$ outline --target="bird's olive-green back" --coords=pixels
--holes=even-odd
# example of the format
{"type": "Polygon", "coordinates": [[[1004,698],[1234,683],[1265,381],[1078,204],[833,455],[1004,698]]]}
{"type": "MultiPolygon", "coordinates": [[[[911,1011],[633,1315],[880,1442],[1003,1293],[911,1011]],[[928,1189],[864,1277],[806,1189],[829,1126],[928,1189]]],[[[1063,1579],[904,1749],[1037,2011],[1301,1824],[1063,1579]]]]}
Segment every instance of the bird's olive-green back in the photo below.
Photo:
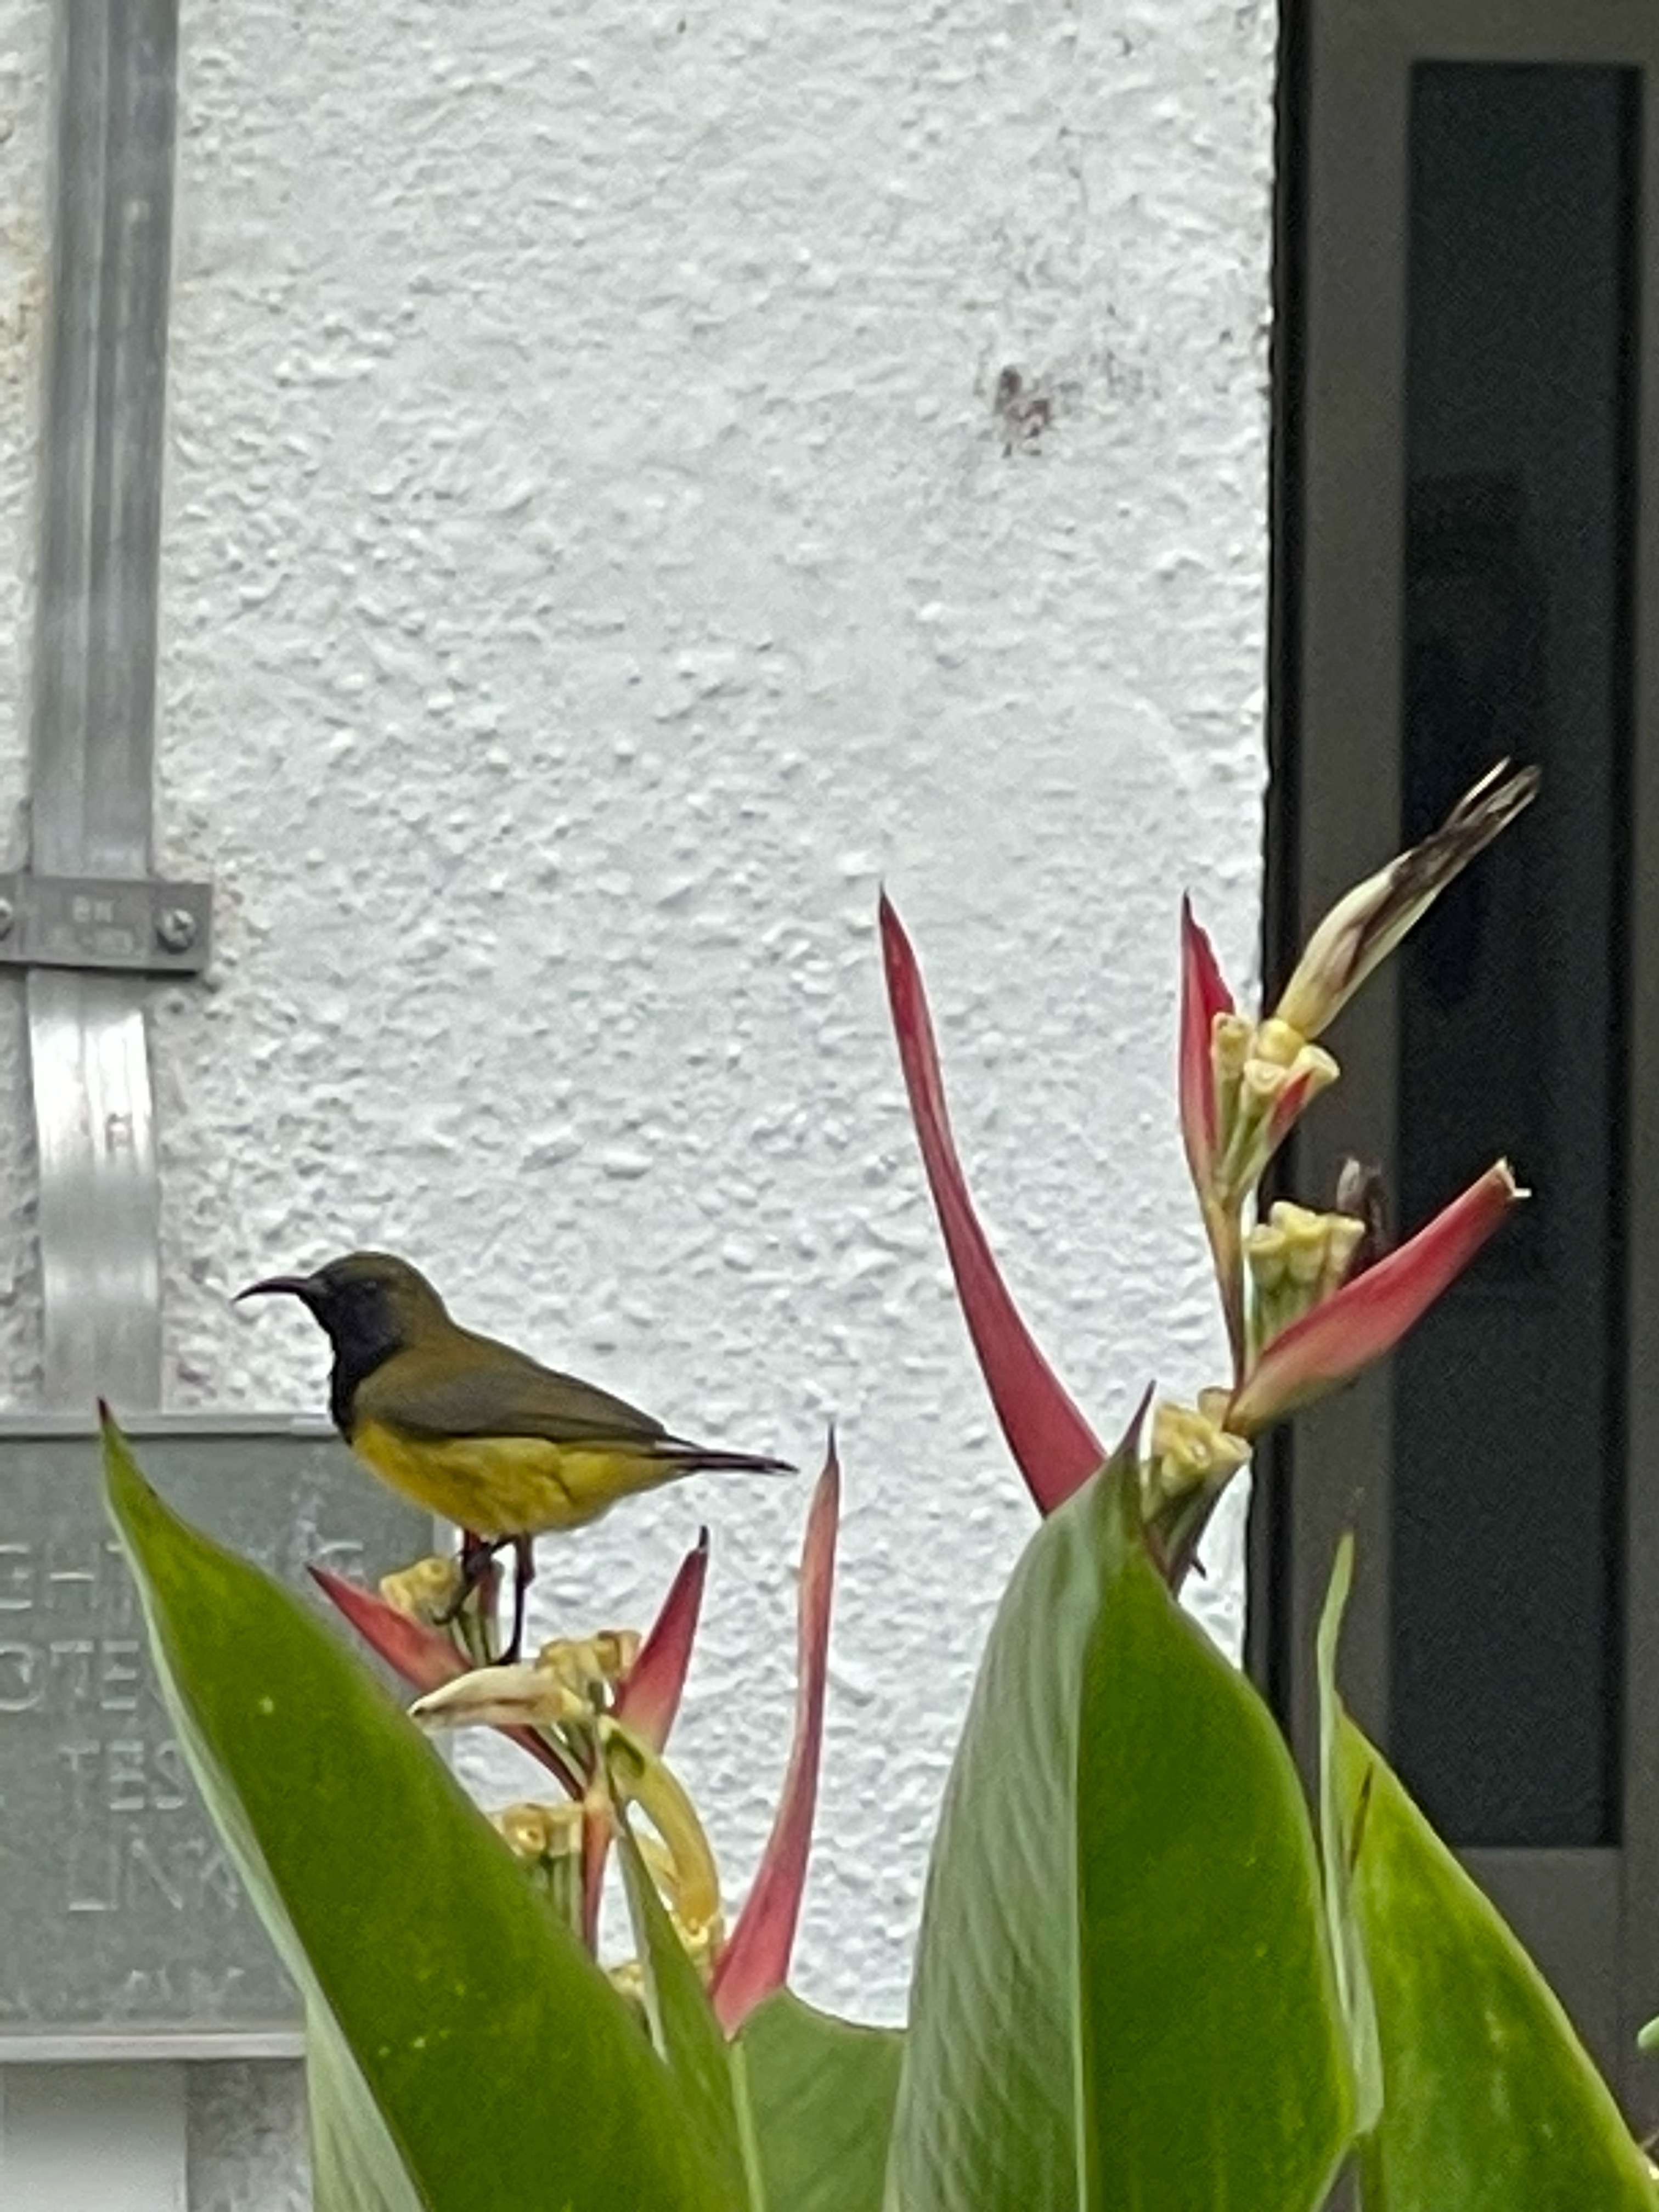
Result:
{"type": "Polygon", "coordinates": [[[606,1391],[550,1369],[502,1343],[456,1326],[447,1318],[425,1322],[412,1340],[358,1382],[350,1407],[352,1423],[377,1422],[411,1437],[433,1439],[500,1436],[537,1437],[559,1443],[630,1442],[647,1444],[665,1436],[661,1424],[606,1391]]]}

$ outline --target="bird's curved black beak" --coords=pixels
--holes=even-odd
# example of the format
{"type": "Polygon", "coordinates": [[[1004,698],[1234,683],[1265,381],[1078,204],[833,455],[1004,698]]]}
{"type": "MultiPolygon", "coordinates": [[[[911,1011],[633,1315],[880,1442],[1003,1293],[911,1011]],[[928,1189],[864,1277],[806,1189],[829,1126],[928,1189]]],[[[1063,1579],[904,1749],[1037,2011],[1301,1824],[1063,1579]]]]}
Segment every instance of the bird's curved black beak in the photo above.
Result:
{"type": "Polygon", "coordinates": [[[313,1276],[286,1275],[265,1279],[250,1285],[235,1294],[233,1302],[240,1302],[252,1296],[277,1293],[293,1295],[309,1304],[318,1294],[319,1285],[313,1276]]]}

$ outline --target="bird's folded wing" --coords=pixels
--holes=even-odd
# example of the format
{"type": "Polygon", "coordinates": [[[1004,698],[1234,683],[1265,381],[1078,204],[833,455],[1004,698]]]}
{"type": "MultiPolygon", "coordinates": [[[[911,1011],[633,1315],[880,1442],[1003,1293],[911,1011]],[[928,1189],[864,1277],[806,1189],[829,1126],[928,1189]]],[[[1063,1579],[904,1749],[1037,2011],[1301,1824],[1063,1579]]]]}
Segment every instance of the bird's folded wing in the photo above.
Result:
{"type": "Polygon", "coordinates": [[[431,1362],[398,1353],[360,1384],[355,1407],[358,1418],[379,1422],[413,1437],[437,1439],[493,1436],[537,1437],[560,1443],[627,1443],[648,1449],[665,1437],[661,1424],[607,1392],[543,1366],[522,1355],[468,1360],[446,1373],[433,1373],[431,1362]]]}

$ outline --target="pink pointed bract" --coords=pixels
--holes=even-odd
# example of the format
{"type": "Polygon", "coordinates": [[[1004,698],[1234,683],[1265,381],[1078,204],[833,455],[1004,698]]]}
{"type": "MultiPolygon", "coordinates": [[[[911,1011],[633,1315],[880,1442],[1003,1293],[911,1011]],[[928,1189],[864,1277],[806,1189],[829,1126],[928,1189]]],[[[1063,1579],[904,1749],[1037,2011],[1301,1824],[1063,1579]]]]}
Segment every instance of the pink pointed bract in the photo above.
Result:
{"type": "MultiPolygon", "coordinates": [[[[694,1547],[684,1559],[656,1620],[640,1646],[633,1665],[617,1686],[613,1715],[661,1755],[678,1713],[688,1674],[707,1577],[709,1552],[708,1531],[703,1528],[694,1547]]],[[[583,1929],[590,1948],[596,1951],[605,1871],[613,1836],[609,1814],[589,1813],[585,1819],[582,1835],[583,1929]]]]}
{"type": "Polygon", "coordinates": [[[1181,913],[1182,982],[1179,1042],[1179,1109],[1184,1146],[1194,1182],[1201,1193],[1207,1188],[1213,1167],[1218,1140],[1212,1036],[1215,1015],[1234,1012],[1234,1000],[1221,975],[1210,939],[1194,916],[1189,898],[1183,896],[1181,913]]]}
{"type": "Polygon", "coordinates": [[[1102,1446],[1032,1338],[1012,1302],[975,1214],[951,1135],[937,1052],[921,976],[912,947],[893,907],[883,894],[878,910],[890,1012],[917,1137],[967,1325],[1004,1434],[1040,1510],[1049,1513],[1082,1485],[1106,1457],[1102,1446]]]}
{"type": "Polygon", "coordinates": [[[656,1620],[641,1644],[632,1665],[616,1689],[614,1715],[659,1753],[664,1750],[682,1698],[697,1627],[707,1577],[709,1551],[708,1531],[701,1529],[697,1543],[682,1562],[656,1620]]]}
{"type": "Polygon", "coordinates": [[[1339,1289],[1271,1343],[1229,1407],[1225,1425],[1240,1435],[1252,1436],[1297,1407],[1332,1389],[1392,1349],[1472,1260],[1525,1194],[1518,1189],[1507,1163],[1499,1161],[1406,1243],[1339,1289]]]}
{"type": "Polygon", "coordinates": [[[832,1436],[810,1509],[801,1559],[798,1618],[798,1684],[793,1741],[775,1820],[753,1885],[712,1976],[709,1997],[726,2035],[733,2035],[753,2008],[783,1984],[787,1972],[805,1888],[820,1765],[835,1560],[840,1505],[840,1469],[832,1436]]]}

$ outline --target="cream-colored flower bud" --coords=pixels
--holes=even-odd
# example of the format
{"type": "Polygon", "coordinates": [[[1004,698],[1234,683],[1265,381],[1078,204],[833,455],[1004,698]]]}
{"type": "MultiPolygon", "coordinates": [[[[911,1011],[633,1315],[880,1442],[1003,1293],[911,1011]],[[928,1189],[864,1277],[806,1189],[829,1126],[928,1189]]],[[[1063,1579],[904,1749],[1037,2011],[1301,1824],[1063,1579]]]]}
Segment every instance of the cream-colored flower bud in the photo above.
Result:
{"type": "Polygon", "coordinates": [[[1212,1425],[1218,1429],[1224,1429],[1226,1414],[1234,1395],[1228,1386],[1208,1386],[1200,1390],[1197,1398],[1197,1410],[1212,1425]]]}
{"type": "Polygon", "coordinates": [[[429,1556],[380,1578],[378,1589],[383,1601],[406,1617],[430,1626],[446,1624],[462,1593],[462,1570],[453,1557],[429,1556]]]}
{"type": "Polygon", "coordinates": [[[475,1668],[418,1698],[410,1708],[411,1717],[428,1729],[476,1726],[554,1726],[593,1719],[591,1701],[541,1664],[520,1663],[475,1668]]]}
{"type": "Polygon", "coordinates": [[[489,1814],[489,1820],[516,1856],[529,1863],[580,1856],[582,1845],[582,1808],[568,1802],[549,1804],[524,1800],[489,1814]]]}
{"type": "Polygon", "coordinates": [[[1151,1441],[1152,1459],[1147,1471],[1148,1505],[1152,1510],[1200,1487],[1220,1487],[1249,1458],[1249,1446],[1242,1438],[1227,1432],[1202,1411],[1162,1401],[1154,1411],[1151,1441]]]}
{"type": "Polygon", "coordinates": [[[1252,1054],[1245,1063],[1242,1080],[1241,1116],[1254,1109],[1261,1115],[1272,1108],[1285,1088],[1289,1077],[1287,1067],[1252,1054]]]}
{"type": "Polygon", "coordinates": [[[1288,1241],[1283,1230],[1268,1223],[1258,1223],[1247,1232],[1243,1241],[1244,1256],[1258,1294],[1269,1295],[1277,1290],[1285,1277],[1288,1241]]]}
{"type": "Polygon", "coordinates": [[[1246,1060],[1249,1055],[1255,1026],[1246,1016],[1234,1012],[1218,1012],[1212,1018],[1211,1030],[1211,1063],[1218,1079],[1236,1081],[1241,1077],[1246,1060]]]}
{"type": "Polygon", "coordinates": [[[670,1919],[689,1958],[702,1980],[708,1981],[725,1943],[724,1921],[717,1915],[714,1920],[706,1923],[688,1923],[677,1910],[671,1908],[670,1919]]]}
{"type": "Polygon", "coordinates": [[[1325,1217],[1314,1210],[1286,1200],[1278,1200],[1270,1206],[1268,1218],[1273,1225],[1290,1240],[1305,1241],[1310,1233],[1316,1235],[1322,1233],[1325,1217]]]}
{"type": "Polygon", "coordinates": [[[1291,1082],[1304,1084],[1301,1111],[1340,1078],[1340,1064],[1329,1052],[1319,1045],[1309,1043],[1303,1046],[1290,1066],[1291,1082]]]}
{"type": "Polygon", "coordinates": [[[1346,1280],[1357,1252],[1367,1232],[1365,1223],[1351,1216],[1340,1213],[1328,1217],[1325,1264],[1319,1287],[1321,1298],[1331,1294],[1346,1280]]]}
{"type": "Polygon", "coordinates": [[[592,1640],[598,1672],[607,1684],[614,1684],[630,1670],[637,1656],[642,1640],[639,1632],[628,1629],[610,1629],[597,1632],[592,1640]]]}
{"type": "Polygon", "coordinates": [[[641,1641],[638,1632],[628,1630],[605,1630],[583,1638],[556,1638],[542,1645],[533,1663],[587,1701],[597,1705],[632,1663],[641,1641]]]}
{"type": "Polygon", "coordinates": [[[1302,1032],[1284,1019],[1271,1017],[1258,1024],[1251,1048],[1252,1055],[1286,1071],[1291,1070],[1308,1047],[1308,1040],[1302,1032]]]}
{"type": "Polygon", "coordinates": [[[1285,1225],[1287,1279],[1301,1292],[1311,1293],[1321,1280],[1325,1267],[1328,1224],[1323,1217],[1309,1214],[1293,1225],[1285,1225]]]}
{"type": "Polygon", "coordinates": [[[1277,1018],[1311,1038],[1317,1036],[1382,959],[1387,957],[1448,884],[1531,802],[1538,787],[1538,771],[1529,767],[1510,775],[1508,761],[1501,762],[1461,799],[1439,829],[1349,892],[1328,913],[1313,933],[1275,1009],[1277,1018]]]}

